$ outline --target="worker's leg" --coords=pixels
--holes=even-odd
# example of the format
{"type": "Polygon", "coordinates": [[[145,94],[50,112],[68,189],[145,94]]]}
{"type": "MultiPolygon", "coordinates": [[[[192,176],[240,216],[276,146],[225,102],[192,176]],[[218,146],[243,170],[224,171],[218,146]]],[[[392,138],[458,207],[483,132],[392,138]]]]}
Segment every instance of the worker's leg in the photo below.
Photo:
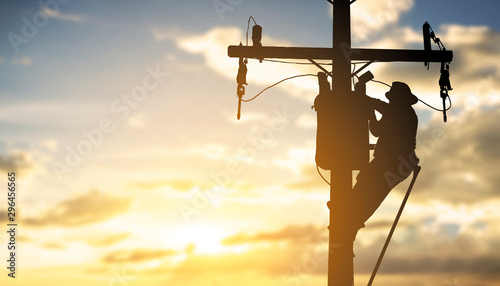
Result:
{"type": "MultiPolygon", "coordinates": [[[[347,230],[352,236],[353,240],[357,232],[372,215],[384,200],[390,191],[401,182],[407,178],[417,163],[418,165],[418,158],[414,157],[408,157],[412,160],[404,160],[399,158],[396,160],[391,160],[383,158],[375,158],[358,174],[356,183],[349,197],[349,202],[342,202],[343,205],[337,206],[335,201],[330,204],[330,211],[334,213],[334,220],[331,226],[339,230],[347,230]]],[[[410,156],[416,156],[413,152],[410,156]]],[[[341,236],[346,238],[346,235],[341,236]]]]}
{"type": "Polygon", "coordinates": [[[395,162],[389,162],[375,158],[367,167],[366,169],[360,171],[355,185],[352,192],[352,203],[354,226],[358,228],[363,227],[365,222],[369,219],[384,200],[390,191],[398,184],[405,179],[408,175],[398,173],[398,164],[395,162]]]}
{"type": "Polygon", "coordinates": [[[384,182],[380,182],[383,170],[386,166],[382,166],[382,161],[374,159],[369,163],[365,169],[361,170],[357,178],[357,182],[354,188],[348,195],[347,200],[340,202],[333,201],[329,203],[330,210],[333,214],[333,220],[331,224],[334,231],[334,241],[339,242],[346,239],[354,240],[357,232],[363,226],[366,220],[374,211],[378,206],[375,202],[383,200],[378,193],[388,193],[390,189],[386,188],[384,182]],[[373,193],[374,188],[378,190],[376,193],[373,193]]]}

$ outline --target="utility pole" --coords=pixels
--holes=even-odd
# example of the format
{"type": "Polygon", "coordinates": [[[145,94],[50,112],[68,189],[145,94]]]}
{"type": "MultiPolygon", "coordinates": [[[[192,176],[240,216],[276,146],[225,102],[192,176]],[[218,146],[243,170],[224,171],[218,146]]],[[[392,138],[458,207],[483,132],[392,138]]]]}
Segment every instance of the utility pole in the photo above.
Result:
{"type": "MultiPolygon", "coordinates": [[[[351,49],[350,10],[351,0],[336,0],[331,2],[333,6],[333,48],[283,47],[249,46],[228,46],[228,57],[263,59],[267,58],[286,59],[308,59],[315,64],[314,60],[333,60],[332,79],[332,92],[338,102],[348,102],[352,98],[351,81],[351,60],[359,60],[373,62],[392,62],[396,61],[415,62],[451,62],[453,55],[452,51],[406,50],[372,49],[351,49]]],[[[339,123],[335,124],[335,133],[345,138],[336,139],[331,151],[338,160],[331,169],[330,203],[327,205],[338,214],[347,214],[352,186],[352,170],[359,170],[360,166],[368,163],[369,157],[354,154],[352,143],[349,136],[352,132],[353,127],[360,126],[351,124],[356,113],[346,108],[337,118],[339,123]]],[[[353,243],[354,235],[347,217],[334,216],[330,209],[328,273],[328,286],[353,286],[353,243]]],[[[366,132],[366,142],[361,143],[366,147],[366,151],[368,155],[368,119],[362,124],[363,130],[357,132],[366,132]]]]}
{"type": "MultiPolygon", "coordinates": [[[[347,218],[343,215],[339,218],[340,214],[349,214],[347,207],[351,207],[350,192],[352,189],[352,165],[346,161],[342,160],[332,168],[330,178],[330,202],[328,205],[330,210],[329,237],[328,276],[328,286],[352,286],[354,281],[353,272],[353,258],[354,254],[353,245],[353,235],[350,230],[347,218]],[[335,208],[336,217],[331,208],[335,208]]],[[[332,78],[332,94],[342,102],[345,102],[351,94],[351,61],[350,57],[351,45],[350,10],[350,0],[336,0],[333,5],[333,55],[332,78]]],[[[334,158],[343,158],[342,154],[347,154],[350,142],[346,142],[349,140],[340,140],[336,146],[332,146],[333,150],[334,158]]],[[[344,113],[339,115],[340,117],[335,125],[336,133],[341,134],[340,129],[343,123],[350,122],[349,114],[344,113]]]]}

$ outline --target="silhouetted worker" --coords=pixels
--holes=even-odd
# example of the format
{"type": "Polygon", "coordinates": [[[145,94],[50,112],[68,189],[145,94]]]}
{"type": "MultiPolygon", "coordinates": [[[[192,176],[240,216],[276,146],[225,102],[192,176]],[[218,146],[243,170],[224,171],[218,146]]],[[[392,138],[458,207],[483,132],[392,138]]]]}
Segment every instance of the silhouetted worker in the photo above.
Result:
{"type": "Polygon", "coordinates": [[[374,159],[358,174],[356,184],[353,189],[351,201],[353,214],[350,221],[354,225],[353,236],[359,228],[364,227],[364,224],[380,205],[390,191],[398,184],[408,177],[413,170],[417,166],[419,161],[415,154],[418,119],[412,105],[418,102],[418,98],[412,94],[407,84],[400,82],[393,82],[391,89],[386,94],[389,103],[369,97],[366,98],[366,102],[370,109],[374,109],[382,113],[382,118],[378,121],[374,118],[370,122],[370,131],[374,136],[379,137],[374,152],[374,159]]]}

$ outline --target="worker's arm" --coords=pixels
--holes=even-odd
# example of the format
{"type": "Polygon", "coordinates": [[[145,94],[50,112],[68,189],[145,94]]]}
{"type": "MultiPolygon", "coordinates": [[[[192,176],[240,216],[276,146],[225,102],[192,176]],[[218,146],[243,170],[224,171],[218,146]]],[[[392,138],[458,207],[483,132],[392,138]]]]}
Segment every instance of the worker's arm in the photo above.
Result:
{"type": "Polygon", "coordinates": [[[389,108],[389,104],[386,102],[382,101],[378,99],[372,98],[368,96],[366,96],[366,103],[369,107],[378,111],[383,115],[389,108]]]}
{"type": "MultiPolygon", "coordinates": [[[[382,115],[386,112],[389,107],[388,103],[387,103],[383,101],[366,96],[366,103],[369,107],[370,109],[379,111],[382,115]]],[[[380,136],[380,123],[376,118],[374,113],[373,116],[370,120],[370,130],[373,135],[373,136],[378,137],[380,136]]]]}

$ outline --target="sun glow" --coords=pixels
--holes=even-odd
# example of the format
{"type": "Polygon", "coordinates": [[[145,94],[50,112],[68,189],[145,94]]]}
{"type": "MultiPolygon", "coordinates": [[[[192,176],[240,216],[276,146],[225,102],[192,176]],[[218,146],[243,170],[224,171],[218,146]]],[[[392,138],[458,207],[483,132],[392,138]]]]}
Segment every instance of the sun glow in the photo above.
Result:
{"type": "Polygon", "coordinates": [[[187,245],[194,244],[193,252],[199,254],[211,254],[222,253],[227,251],[226,247],[221,244],[221,240],[228,235],[228,233],[218,228],[211,225],[203,224],[195,224],[193,225],[188,225],[180,228],[176,235],[177,239],[181,240],[187,245]]]}

